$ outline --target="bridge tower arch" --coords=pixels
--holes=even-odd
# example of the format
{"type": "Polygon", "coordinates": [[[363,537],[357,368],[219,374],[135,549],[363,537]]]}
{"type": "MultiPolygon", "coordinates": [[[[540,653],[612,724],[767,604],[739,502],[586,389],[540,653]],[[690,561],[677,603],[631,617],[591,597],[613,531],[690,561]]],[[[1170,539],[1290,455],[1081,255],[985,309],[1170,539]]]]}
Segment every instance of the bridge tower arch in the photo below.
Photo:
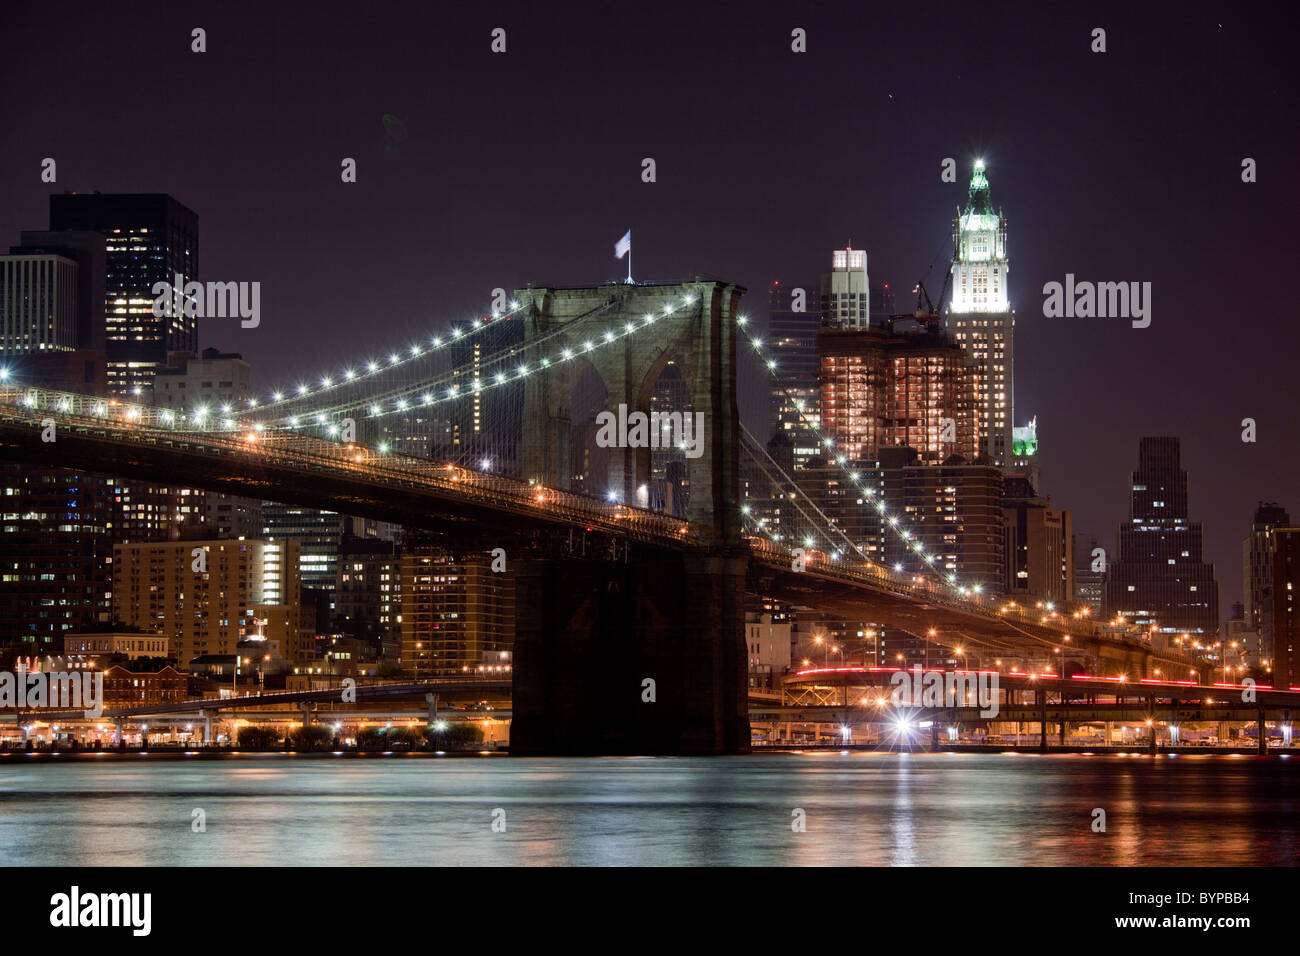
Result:
{"type": "MultiPolygon", "coordinates": [[[[735,753],[749,750],[744,601],[748,549],[742,537],[739,512],[740,432],[736,390],[736,315],[743,287],[704,280],[673,285],[610,284],[583,288],[527,288],[515,293],[523,308],[525,361],[537,368],[530,346],[551,357],[568,348],[576,359],[553,364],[524,380],[523,477],[560,490],[570,490],[572,463],[570,401],[588,361],[605,386],[609,411],[649,412],[655,384],[669,361],[678,364],[694,413],[704,413],[699,456],[686,458],[690,495],[686,517],[705,533],[706,546],[677,551],[638,546],[624,562],[530,557],[516,563],[516,628],[511,751],[518,754],[596,753],[735,753]]],[[[638,487],[650,478],[651,448],[610,447],[610,481],[625,503],[636,504],[638,487]]]]}
{"type": "MultiPolygon", "coordinates": [[[[734,544],[741,538],[738,514],[740,441],[736,386],[736,315],[744,288],[714,280],[667,285],[610,284],[578,288],[526,288],[515,293],[523,307],[525,355],[531,344],[546,338],[550,355],[566,347],[589,363],[606,387],[608,409],[616,412],[619,405],[648,414],[655,383],[669,361],[679,366],[694,412],[702,413],[703,433],[700,455],[686,459],[691,495],[687,519],[711,529],[719,543],[734,544]],[[634,334],[622,335],[629,322],[638,329],[634,334]],[[613,343],[603,341],[609,332],[621,335],[613,343]],[[645,325],[646,315],[656,316],[653,324],[645,325]],[[587,341],[600,347],[585,351],[587,341]]],[[[523,477],[560,490],[570,490],[572,475],[572,426],[569,403],[586,363],[575,360],[554,364],[525,382],[523,477]]],[[[625,503],[637,502],[637,489],[650,478],[650,448],[610,448],[610,482],[625,503]]]]}

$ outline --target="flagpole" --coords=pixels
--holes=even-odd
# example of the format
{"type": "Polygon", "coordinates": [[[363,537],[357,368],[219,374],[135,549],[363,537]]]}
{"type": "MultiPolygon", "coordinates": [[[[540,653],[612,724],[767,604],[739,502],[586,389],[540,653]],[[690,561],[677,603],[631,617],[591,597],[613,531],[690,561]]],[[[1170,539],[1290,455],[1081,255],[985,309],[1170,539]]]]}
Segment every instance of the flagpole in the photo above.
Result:
{"type": "Polygon", "coordinates": [[[629,284],[633,283],[631,264],[632,258],[631,245],[629,242],[628,251],[628,273],[626,282],[629,284]]]}

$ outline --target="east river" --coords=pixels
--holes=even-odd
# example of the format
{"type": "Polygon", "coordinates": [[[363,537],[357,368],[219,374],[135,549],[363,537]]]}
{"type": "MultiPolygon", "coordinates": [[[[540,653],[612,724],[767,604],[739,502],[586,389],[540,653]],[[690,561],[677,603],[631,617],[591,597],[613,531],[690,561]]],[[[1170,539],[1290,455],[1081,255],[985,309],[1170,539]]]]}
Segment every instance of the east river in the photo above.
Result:
{"type": "Polygon", "coordinates": [[[218,758],[82,756],[70,760],[20,754],[0,760],[0,865],[115,865],[828,865],[1293,865],[1300,853],[1300,758],[1211,756],[830,753],[712,758],[527,759],[503,757],[225,755],[218,758]],[[1097,809],[1105,812],[1105,832],[1097,831],[1097,809]]]}

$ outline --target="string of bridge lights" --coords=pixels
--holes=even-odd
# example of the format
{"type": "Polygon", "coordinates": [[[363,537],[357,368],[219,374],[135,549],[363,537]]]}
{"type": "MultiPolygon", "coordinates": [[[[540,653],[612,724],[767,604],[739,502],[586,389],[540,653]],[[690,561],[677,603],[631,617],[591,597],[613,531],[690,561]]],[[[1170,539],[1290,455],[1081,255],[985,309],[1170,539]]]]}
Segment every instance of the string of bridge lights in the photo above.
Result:
{"type": "MultiPolygon", "coordinates": [[[[828,528],[835,528],[849,547],[858,552],[867,564],[874,566],[861,547],[854,543],[844,531],[835,527],[833,522],[809,499],[809,504],[828,524],[828,528]]],[[[768,460],[776,469],[778,474],[782,474],[780,467],[742,424],[742,433],[754,447],[751,453],[760,455],[768,460]]],[[[765,517],[759,517],[755,527],[756,531],[766,535],[775,543],[780,543],[785,536],[764,527],[769,520],[765,517]]],[[[810,517],[795,496],[791,501],[801,516],[816,529],[825,532],[828,539],[832,538],[834,534],[819,526],[815,519],[810,517]]],[[[748,504],[743,504],[740,509],[742,515],[748,518],[753,515],[753,508],[748,504]]],[[[758,464],[764,475],[769,481],[777,481],[760,460],[758,464]]],[[[837,560],[844,555],[840,548],[832,548],[832,560],[837,560]]],[[[805,547],[815,547],[816,539],[810,536],[803,539],[805,547]]],[[[791,536],[798,541],[798,533],[791,536]]]]}
{"type": "MultiPolygon", "coordinates": [[[[849,468],[847,456],[831,454],[835,440],[823,434],[819,426],[806,418],[803,400],[795,399],[777,377],[777,360],[765,351],[762,339],[750,334],[747,317],[741,314],[735,321],[743,337],[748,341],[798,414],[805,427],[816,436],[820,445],[828,452],[827,459],[837,465],[864,498],[875,498],[874,507],[881,516],[885,517],[886,509],[884,501],[876,498],[875,490],[865,483],[860,473],[849,468]]],[[[941,581],[963,595],[980,594],[981,585],[961,586],[954,573],[945,574],[935,566],[935,555],[926,553],[919,540],[914,539],[910,529],[899,527],[898,517],[890,514],[884,523],[906,543],[922,562],[921,569],[931,571],[941,581]]],[[[902,574],[903,569],[900,563],[894,570],[902,574]]],[[[863,559],[873,564],[864,554],[863,559]]]]}
{"type": "MultiPolygon", "coordinates": [[[[561,348],[532,362],[522,362],[511,371],[499,371],[487,382],[477,380],[467,387],[452,384],[440,395],[425,387],[418,399],[396,398],[388,404],[372,403],[365,409],[365,418],[372,420],[404,414],[424,408],[430,408],[471,395],[476,395],[519,382],[530,375],[593,353],[636,333],[663,318],[668,318],[693,306],[697,300],[695,296],[686,296],[679,305],[666,304],[660,313],[646,312],[640,322],[629,320],[619,329],[606,329],[603,334],[561,348]]],[[[290,416],[280,425],[264,425],[258,431],[265,427],[295,429],[324,425],[327,434],[333,437],[339,433],[339,426],[326,411],[317,410],[298,416],[290,416]]],[[[539,342],[560,335],[564,331],[562,327],[539,342]]],[[[421,390],[419,386],[409,390],[412,395],[421,390]]],[[[379,451],[387,450],[382,444],[379,451]]],[[[359,407],[348,404],[346,408],[359,407]]]]}
{"type": "MultiPolygon", "coordinates": [[[[363,400],[355,399],[318,407],[293,416],[284,416],[270,427],[296,429],[303,420],[323,425],[333,416],[346,417],[348,412],[370,405],[369,417],[381,417],[387,414],[409,411],[486,390],[477,377],[468,389],[449,387],[445,398],[434,398],[442,385],[456,377],[458,371],[453,369],[425,381],[390,389],[385,396],[363,400]],[[384,412],[384,404],[390,400],[393,406],[392,412],[384,412]]],[[[536,350],[550,341],[568,334],[567,326],[560,325],[517,347],[508,347],[479,360],[487,369],[498,368],[493,377],[495,385],[507,385],[520,380],[519,368],[500,370],[516,359],[521,349],[536,350]]],[[[390,364],[373,370],[379,373],[386,372],[417,357],[413,354],[404,360],[399,353],[393,353],[390,364]]],[[[579,317],[590,318],[612,308],[613,302],[606,302],[579,317]]],[[[512,302],[513,312],[507,314],[512,315],[519,311],[518,303],[512,302]]],[[[350,384],[360,379],[354,378],[334,385],[350,384]]],[[[435,342],[439,347],[446,343],[436,337],[435,342]]],[[[419,357],[428,356],[432,350],[425,350],[419,357]]],[[[304,397],[308,392],[295,396],[293,400],[304,397]]],[[[461,339],[472,333],[457,335],[461,339]]],[[[545,360],[548,364],[553,360],[548,356],[545,360]]]]}
{"type": "MultiPolygon", "coordinates": [[[[388,409],[374,403],[368,408],[369,419],[403,414],[421,406],[432,406],[516,383],[534,373],[598,351],[655,323],[692,307],[698,299],[690,294],[678,304],[666,303],[659,314],[647,311],[640,322],[627,321],[621,329],[607,329],[603,334],[564,347],[531,363],[524,362],[510,373],[500,373],[490,382],[476,382],[469,388],[449,387],[441,397],[427,390],[417,403],[397,398],[388,409]]],[[[193,422],[206,431],[210,409],[197,407],[191,415],[168,408],[130,404],[123,405],[116,400],[96,400],[90,410],[96,417],[107,417],[110,411],[120,407],[120,417],[133,424],[153,417],[170,427],[177,427],[179,422],[193,422]]],[[[286,427],[292,429],[314,425],[326,425],[330,434],[338,434],[338,428],[323,411],[287,418],[287,427],[258,421],[247,425],[253,434],[261,433],[270,428],[286,427]]],[[[40,390],[42,394],[54,396],[53,407],[64,413],[71,413],[84,396],[40,390]]],[[[228,415],[234,410],[226,405],[220,410],[228,417],[218,418],[218,427],[228,432],[246,427],[228,415]]],[[[36,407],[40,402],[34,389],[22,401],[28,407],[36,407]]],[[[529,346],[564,334],[566,328],[561,326],[529,346]]],[[[378,371],[387,371],[418,356],[412,355],[402,361],[398,355],[394,362],[378,371]]],[[[355,408],[351,402],[338,408],[355,408]]],[[[516,313],[519,303],[511,303],[516,313]]],[[[595,315],[607,305],[594,311],[595,315]]]]}
{"type": "MultiPolygon", "coordinates": [[[[403,349],[390,352],[387,363],[370,358],[359,368],[346,367],[335,374],[323,374],[314,379],[319,383],[314,388],[304,382],[291,389],[278,389],[270,393],[269,400],[260,406],[264,411],[358,383],[421,359],[427,358],[450,345],[472,337],[501,321],[506,321],[520,313],[523,309],[519,301],[511,301],[506,312],[495,310],[489,315],[483,315],[481,321],[470,321],[468,328],[453,324],[446,335],[433,335],[426,346],[413,344],[403,349]]],[[[249,398],[246,405],[249,410],[259,408],[258,399],[249,398]]]]}

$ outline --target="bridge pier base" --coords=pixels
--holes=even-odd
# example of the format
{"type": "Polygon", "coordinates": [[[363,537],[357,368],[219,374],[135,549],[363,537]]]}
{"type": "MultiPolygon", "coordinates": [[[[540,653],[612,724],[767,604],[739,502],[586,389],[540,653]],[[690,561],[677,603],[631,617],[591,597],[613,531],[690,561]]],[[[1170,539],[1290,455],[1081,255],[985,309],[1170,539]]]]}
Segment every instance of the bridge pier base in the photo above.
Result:
{"type": "Polygon", "coordinates": [[[750,751],[743,607],[746,557],[691,553],[643,552],[624,563],[567,559],[523,559],[516,563],[516,639],[514,651],[511,752],[518,755],[609,754],[728,754],[750,751]]]}

